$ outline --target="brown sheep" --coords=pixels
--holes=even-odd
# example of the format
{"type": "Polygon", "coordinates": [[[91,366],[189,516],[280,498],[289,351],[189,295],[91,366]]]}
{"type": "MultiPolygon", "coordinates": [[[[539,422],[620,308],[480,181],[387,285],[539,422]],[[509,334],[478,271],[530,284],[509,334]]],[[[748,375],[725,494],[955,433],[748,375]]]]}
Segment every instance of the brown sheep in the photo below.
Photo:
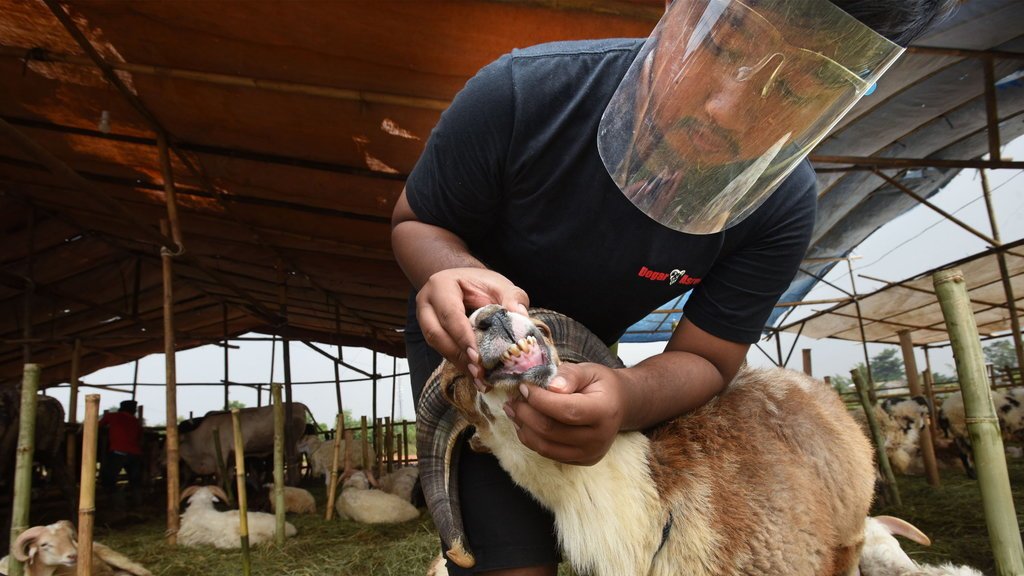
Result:
{"type": "Polygon", "coordinates": [[[604,458],[592,467],[567,465],[544,458],[521,444],[501,406],[518,393],[521,382],[545,387],[560,361],[588,361],[621,366],[605,346],[578,323],[550,311],[533,310],[529,318],[492,305],[472,314],[482,366],[492,389],[480,394],[470,378],[444,362],[428,382],[418,407],[418,449],[423,487],[448,555],[454,563],[469,567],[475,562],[462,531],[457,498],[449,498],[450,481],[458,476],[447,471],[455,439],[469,426],[475,427],[477,443],[492,451],[508,474],[553,513],[561,549],[576,571],[596,576],[643,575],[729,576],[755,573],[811,576],[855,574],[874,485],[873,451],[867,439],[853,421],[833,389],[800,373],[786,370],[743,370],[714,401],[645,432],[621,432],[604,458]],[[529,370],[511,370],[503,363],[514,345],[516,364],[529,370]]]}

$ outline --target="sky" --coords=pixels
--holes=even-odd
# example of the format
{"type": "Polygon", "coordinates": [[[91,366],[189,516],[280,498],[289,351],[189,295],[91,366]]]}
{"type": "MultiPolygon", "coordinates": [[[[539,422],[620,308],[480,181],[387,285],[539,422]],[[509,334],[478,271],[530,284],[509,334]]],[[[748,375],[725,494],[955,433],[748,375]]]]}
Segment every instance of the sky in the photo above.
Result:
{"type": "MultiPolygon", "coordinates": [[[[863,274],[892,283],[987,249],[985,243],[925,206],[919,206],[882,227],[854,250],[852,264],[858,294],[870,293],[884,283],[857,276],[863,274]]],[[[224,376],[222,347],[204,346],[176,354],[178,415],[198,415],[223,408],[223,385],[187,386],[194,382],[219,383],[224,376]]],[[[332,361],[296,342],[291,347],[293,399],[307,405],[317,422],[333,422],[338,410],[332,361]]],[[[377,357],[377,417],[414,420],[414,408],[405,360],[346,346],[341,354],[345,362],[371,374],[377,357]]],[[[271,342],[237,342],[238,349],[229,349],[229,375],[231,382],[256,383],[283,382],[281,342],[272,348],[271,342]]],[[[995,170],[988,173],[1002,241],[1008,243],[1024,237],[1024,178],[1021,170],[995,170]]],[[[978,170],[964,170],[930,201],[979,230],[990,232],[978,170]]],[[[811,349],[814,376],[844,375],[865,357],[860,342],[798,338],[788,366],[799,370],[802,366],[802,348],[811,349]]],[[[147,426],[165,423],[164,354],[154,354],[139,360],[137,401],[143,406],[147,426]]],[[[120,401],[129,398],[135,371],[135,362],[100,370],[81,378],[85,384],[129,384],[125,393],[86,387],[80,390],[78,415],[84,414],[84,394],[101,394],[100,410],[116,407],[120,401]]],[[[345,367],[341,369],[343,405],[354,418],[373,416],[373,383],[363,375],[345,367]]],[[[664,343],[620,344],[619,355],[628,366],[663,350],[664,343]]],[[[933,372],[956,373],[948,347],[929,352],[933,372]]],[[[825,277],[829,282],[850,289],[849,267],[841,262],[825,277]]],[[[251,406],[257,406],[255,389],[232,386],[229,399],[251,406]]],[[[1024,158],[1024,138],[1019,138],[1003,147],[1003,160],[1024,158]]],[[[811,300],[841,297],[841,293],[820,282],[804,299],[811,300]]],[[[753,346],[746,359],[753,366],[772,366],[772,360],[753,346]]],[[[794,321],[830,305],[802,306],[786,322],[794,321]]],[[[67,405],[69,392],[66,387],[46,391],[67,405]]],[[[783,334],[784,355],[794,344],[794,335],[783,334]]],[[[868,344],[868,354],[873,357],[887,347],[882,345],[868,344]]],[[[775,341],[761,341],[761,347],[774,357],[775,341]]],[[[917,351],[917,364],[922,370],[925,365],[923,352],[917,351]]],[[[336,355],[336,347],[323,345],[324,349],[336,355]]]]}

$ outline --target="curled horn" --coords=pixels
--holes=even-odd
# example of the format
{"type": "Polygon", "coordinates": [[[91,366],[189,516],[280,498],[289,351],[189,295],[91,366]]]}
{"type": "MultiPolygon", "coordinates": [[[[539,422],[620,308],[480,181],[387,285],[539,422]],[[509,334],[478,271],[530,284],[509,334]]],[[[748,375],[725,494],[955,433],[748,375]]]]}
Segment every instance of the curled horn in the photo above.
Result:
{"type": "Polygon", "coordinates": [[[218,498],[221,502],[228,503],[229,500],[226,494],[219,486],[211,485],[192,485],[183,490],[179,498],[179,501],[184,501],[196,493],[199,489],[204,488],[208,489],[214,496],[218,498]]]}
{"type": "Polygon", "coordinates": [[[458,497],[457,482],[458,457],[461,447],[461,436],[468,426],[467,422],[449,402],[441,389],[444,372],[448,368],[444,363],[429,379],[421,395],[417,410],[417,449],[421,482],[427,504],[446,549],[445,554],[457,565],[468,569],[475,564],[475,559],[466,542],[458,497]]]}
{"type": "Polygon", "coordinates": [[[202,486],[198,485],[192,485],[184,489],[180,494],[179,498],[179,502],[184,501],[190,497],[198,491],[202,486]]]}
{"type": "Polygon", "coordinates": [[[902,536],[924,546],[930,546],[931,543],[930,538],[915,526],[902,519],[890,516],[876,516],[875,520],[881,524],[892,534],[902,536]]]}
{"type": "Polygon", "coordinates": [[[30,548],[34,546],[37,539],[48,531],[48,526],[34,526],[21,533],[16,540],[14,545],[11,550],[12,555],[20,562],[27,562],[35,554],[30,552],[30,548]]]}
{"type": "Polygon", "coordinates": [[[550,310],[532,307],[529,311],[531,319],[535,322],[541,322],[548,327],[554,347],[558,352],[560,360],[564,362],[575,363],[587,362],[600,364],[614,368],[621,368],[625,366],[618,357],[614,355],[608,347],[588,329],[580,323],[562,314],[550,310]]]}

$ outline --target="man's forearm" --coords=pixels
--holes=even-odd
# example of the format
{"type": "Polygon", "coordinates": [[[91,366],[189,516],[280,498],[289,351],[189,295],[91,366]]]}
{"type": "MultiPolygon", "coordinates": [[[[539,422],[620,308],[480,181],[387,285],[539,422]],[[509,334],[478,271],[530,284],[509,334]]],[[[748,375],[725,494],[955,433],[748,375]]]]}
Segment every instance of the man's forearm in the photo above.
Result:
{"type": "Polygon", "coordinates": [[[625,409],[622,428],[628,430],[637,430],[647,428],[703,406],[725,387],[726,382],[715,366],[705,359],[695,354],[681,351],[667,351],[647,359],[632,367],[619,370],[624,389],[625,409]]]}
{"type": "Polygon", "coordinates": [[[420,289],[434,273],[451,268],[486,268],[483,264],[470,253],[464,241],[450,231],[414,220],[407,220],[394,225],[392,232],[393,251],[400,266],[416,289],[420,289]]]}

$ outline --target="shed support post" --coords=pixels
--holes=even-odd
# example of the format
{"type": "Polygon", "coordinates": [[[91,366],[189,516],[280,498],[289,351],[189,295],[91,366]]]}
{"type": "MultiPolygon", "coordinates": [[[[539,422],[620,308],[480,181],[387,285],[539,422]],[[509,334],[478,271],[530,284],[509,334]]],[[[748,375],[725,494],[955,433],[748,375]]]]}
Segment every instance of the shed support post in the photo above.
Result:
{"type": "Polygon", "coordinates": [[[851,377],[857,390],[862,407],[865,413],[866,419],[874,441],[876,454],[884,485],[885,494],[889,501],[888,503],[900,507],[902,506],[899,490],[885,449],[885,437],[875,416],[874,406],[869,397],[866,384],[860,370],[854,368],[851,372],[851,377]]]}
{"type": "Polygon", "coordinates": [[[1024,552],[1011,491],[1000,429],[992,400],[976,324],[962,271],[957,268],[938,272],[933,275],[933,281],[950,339],[964,403],[965,417],[974,453],[981,497],[998,576],[1024,575],[1024,552]]]}
{"type": "MultiPolygon", "coordinates": [[[[906,375],[911,396],[923,396],[922,387],[919,381],[911,334],[909,330],[900,330],[898,333],[902,350],[906,375]]],[[[940,480],[935,457],[931,431],[931,410],[930,407],[925,427],[920,431],[919,444],[929,484],[933,486],[940,486],[940,480]]]]}
{"type": "MultiPolygon", "coordinates": [[[[163,280],[163,311],[166,397],[166,438],[165,442],[167,459],[166,471],[167,483],[167,543],[172,546],[177,544],[177,533],[180,525],[179,514],[179,442],[177,424],[176,378],[175,350],[173,278],[173,254],[167,247],[162,247],[160,251],[161,255],[163,280]]],[[[161,224],[166,235],[168,226],[164,220],[161,224]]]]}
{"type": "MultiPolygon", "coordinates": [[[[14,481],[14,490],[10,529],[10,549],[14,550],[17,537],[29,527],[33,460],[35,444],[35,431],[37,396],[40,377],[40,366],[36,364],[24,364],[19,415],[19,426],[14,481]]],[[[24,566],[11,555],[9,561],[8,573],[12,576],[21,576],[24,572],[24,566]]]]}

